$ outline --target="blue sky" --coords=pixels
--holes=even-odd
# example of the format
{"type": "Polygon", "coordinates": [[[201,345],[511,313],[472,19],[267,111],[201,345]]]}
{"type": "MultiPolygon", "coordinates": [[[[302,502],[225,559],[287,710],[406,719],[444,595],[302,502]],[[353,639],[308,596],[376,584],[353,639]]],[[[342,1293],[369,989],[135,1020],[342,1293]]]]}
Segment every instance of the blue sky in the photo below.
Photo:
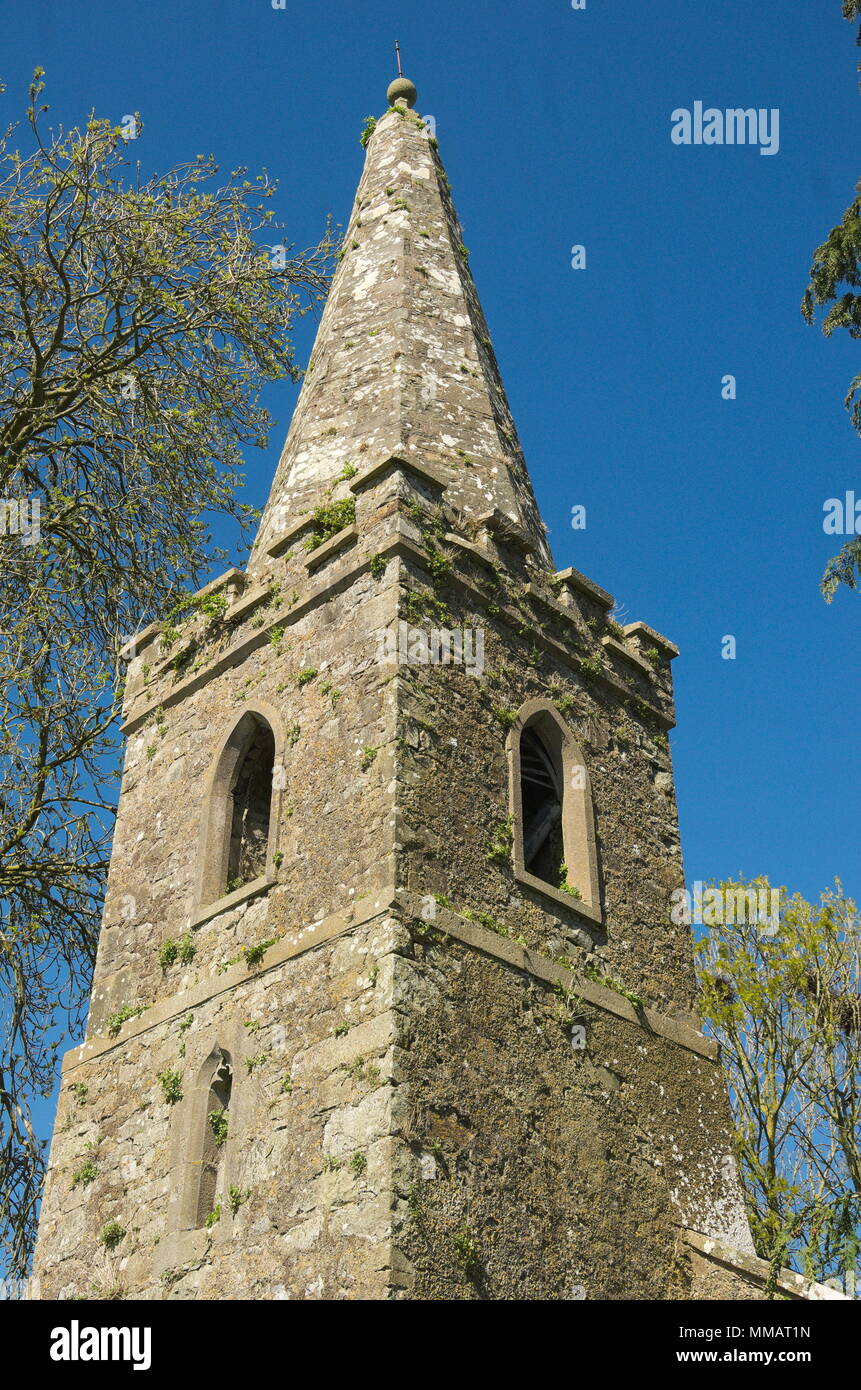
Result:
{"type": "MultiPolygon", "coordinates": [[[[22,112],[33,66],[46,68],[51,120],[74,124],[90,110],[117,119],[138,110],[146,130],[131,152],[149,172],[211,150],[224,168],[265,166],[281,183],[278,210],[299,247],[317,241],[328,214],[345,223],[362,167],[358,135],[367,115],[383,111],[397,37],[424,115],[433,114],[476,277],[558,567],[574,565],[613,593],[631,621],[643,619],[676,642],[677,729],[672,736],[687,879],[761,873],[813,897],[839,874],[849,892],[861,894],[856,802],[861,757],[856,739],[861,596],[842,590],[829,608],[817,592],[822,569],[841,542],[822,531],[824,500],[860,485],[857,440],[841,402],[858,360],[849,339],[824,340],[798,313],[813,250],[843,213],[857,181],[858,50],[838,0],[728,0],[706,7],[683,0],[590,0],[576,12],[568,0],[438,0],[433,4],[288,1],[283,12],[266,0],[120,5],[113,0],[28,0],[4,16],[3,122],[22,112]],[[745,146],[675,146],[670,139],[672,111],[695,103],[780,109],[780,150],[771,158],[745,146]],[[587,530],[574,532],[568,520],[575,503],[587,506],[587,530]],[[721,400],[721,378],[737,377],[737,400],[721,400]],[[571,269],[573,244],[586,245],[587,269],[571,269]],[[737,638],[737,659],[720,657],[725,633],[737,638]]],[[[266,395],[278,422],[268,453],[249,453],[247,501],[263,503],[298,392],[284,383],[266,395]]],[[[300,360],[308,360],[311,323],[295,334],[300,360]]]]}

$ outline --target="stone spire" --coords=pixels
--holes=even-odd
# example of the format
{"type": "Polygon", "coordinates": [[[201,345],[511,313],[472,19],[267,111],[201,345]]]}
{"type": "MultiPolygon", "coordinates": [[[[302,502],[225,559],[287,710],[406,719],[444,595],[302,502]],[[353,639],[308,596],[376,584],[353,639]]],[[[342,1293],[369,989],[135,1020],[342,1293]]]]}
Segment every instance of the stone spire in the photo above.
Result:
{"type": "Polygon", "coordinates": [[[446,484],[446,502],[461,515],[467,533],[489,515],[504,526],[510,521],[524,535],[541,567],[553,568],[550,553],[468,261],[468,253],[433,136],[412,109],[417,89],[401,76],[388,89],[391,106],[373,128],[367,143],[366,163],[308,369],[249,564],[249,571],[264,568],[267,551],[304,513],[326,502],[344,469],[362,472],[395,455],[435,471],[446,484]]]}

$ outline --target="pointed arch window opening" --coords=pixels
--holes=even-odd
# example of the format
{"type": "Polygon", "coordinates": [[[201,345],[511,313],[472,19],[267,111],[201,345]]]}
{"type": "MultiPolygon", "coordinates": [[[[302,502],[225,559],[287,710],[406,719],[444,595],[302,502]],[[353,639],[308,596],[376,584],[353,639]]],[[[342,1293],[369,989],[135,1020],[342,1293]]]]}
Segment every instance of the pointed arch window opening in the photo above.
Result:
{"type": "Polygon", "coordinates": [[[238,766],[231,791],[231,830],[224,892],[231,892],[253,881],[266,872],[272,805],[273,773],[275,757],[275,741],[271,727],[258,721],[254,736],[238,766]]]}
{"type": "Polygon", "coordinates": [[[599,867],[591,784],[582,749],[561,713],[546,700],[534,699],[523,705],[508,741],[510,764],[510,805],[514,821],[513,864],[515,878],[550,895],[557,902],[600,925],[603,921],[599,867]]]}
{"type": "Polygon", "coordinates": [[[226,896],[239,890],[255,891],[272,880],[280,814],[282,779],[275,776],[283,755],[284,733],[276,710],[247,710],[225,733],[212,764],[203,795],[197,870],[195,925],[199,925],[207,909],[216,905],[226,896]]]}
{"type": "Polygon", "coordinates": [[[561,764],[533,726],[527,726],[520,735],[520,790],[522,817],[524,863],[528,872],[557,888],[563,880],[565,865],[563,814],[564,784],[561,764]]]}
{"type": "Polygon", "coordinates": [[[220,1049],[209,1084],[203,1117],[204,1129],[201,1152],[199,1185],[197,1193],[195,1227],[202,1227],[225,1194],[225,1152],[230,1120],[230,1107],[233,1084],[233,1070],[229,1055],[220,1049]]]}

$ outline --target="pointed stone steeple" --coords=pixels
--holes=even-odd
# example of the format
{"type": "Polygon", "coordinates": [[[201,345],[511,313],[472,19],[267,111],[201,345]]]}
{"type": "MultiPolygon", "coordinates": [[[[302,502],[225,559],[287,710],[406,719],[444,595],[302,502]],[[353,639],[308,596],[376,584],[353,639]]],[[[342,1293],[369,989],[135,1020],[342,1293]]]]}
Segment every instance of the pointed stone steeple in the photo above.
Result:
{"type": "Polygon", "coordinates": [[[448,504],[461,513],[467,531],[493,512],[525,534],[542,569],[553,565],[470,267],[467,251],[433,136],[411,109],[415,88],[402,77],[390,87],[391,106],[370,135],[365,168],[302,390],[248,568],[260,569],[269,548],[308,510],[322,503],[345,467],[362,472],[394,455],[434,470],[446,484],[448,504]]]}

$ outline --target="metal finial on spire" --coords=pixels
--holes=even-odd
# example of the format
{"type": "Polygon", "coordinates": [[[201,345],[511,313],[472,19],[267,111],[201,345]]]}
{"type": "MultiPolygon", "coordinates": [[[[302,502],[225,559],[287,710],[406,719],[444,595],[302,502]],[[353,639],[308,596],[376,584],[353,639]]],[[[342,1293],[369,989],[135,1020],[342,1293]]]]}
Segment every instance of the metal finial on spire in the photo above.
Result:
{"type": "Polygon", "coordinates": [[[403,73],[399,43],[396,39],[395,46],[398,70],[398,78],[389,85],[387,95],[390,106],[394,106],[397,102],[402,101],[410,108],[414,108],[417,98],[417,90],[414,84],[408,79],[404,77],[403,73]]]}

